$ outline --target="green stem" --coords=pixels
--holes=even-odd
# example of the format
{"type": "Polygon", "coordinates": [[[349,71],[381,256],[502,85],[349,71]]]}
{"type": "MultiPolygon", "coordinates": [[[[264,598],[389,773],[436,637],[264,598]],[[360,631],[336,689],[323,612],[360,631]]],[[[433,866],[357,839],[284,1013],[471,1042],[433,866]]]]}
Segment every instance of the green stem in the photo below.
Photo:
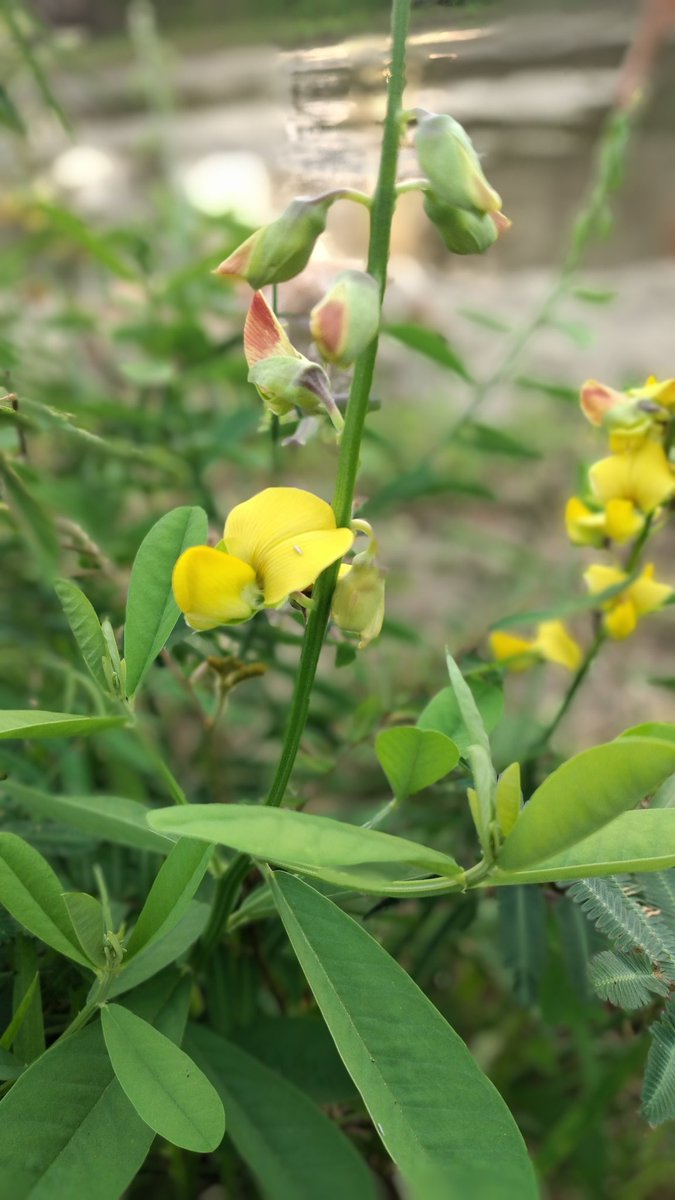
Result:
{"type": "MultiPolygon", "coordinates": [[[[367,269],[378,282],[381,298],[385,290],[392,218],[395,204],[395,186],[400,133],[398,120],[405,81],[405,56],[410,7],[410,0],[392,0],[392,53],[387,110],[385,120],[378,181],[373,200],[367,269]]],[[[313,604],[303,644],[287,728],[277,770],[266,801],[269,806],[279,806],[283,801],[298,751],[308,715],[312,688],[330,614],[330,605],[339,567],[337,562],[320,577],[314,589],[313,604]]],[[[379,343],[376,337],[356,361],[342,436],[333,505],[337,526],[347,526],[350,521],[358,467],[361,441],[379,343]]]]}
{"type": "Polygon", "coordinates": [[[591,666],[608,636],[602,627],[598,632],[586,655],[574,676],[559,708],[553,719],[542,735],[540,745],[542,749],[547,745],[568,711],[578,691],[585,679],[591,666]]]}

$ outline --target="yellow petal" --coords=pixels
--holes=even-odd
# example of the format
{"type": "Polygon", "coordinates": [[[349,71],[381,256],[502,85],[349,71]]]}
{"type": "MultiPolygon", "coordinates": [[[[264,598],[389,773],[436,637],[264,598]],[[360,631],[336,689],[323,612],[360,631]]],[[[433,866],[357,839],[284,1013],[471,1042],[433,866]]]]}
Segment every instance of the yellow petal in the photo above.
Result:
{"type": "Polygon", "coordinates": [[[675,379],[671,379],[660,381],[654,376],[650,376],[642,387],[630,389],[628,394],[639,399],[651,400],[667,408],[675,407],[675,379]]]}
{"type": "Polygon", "coordinates": [[[570,635],[562,622],[558,620],[551,620],[540,624],[537,631],[537,635],[534,645],[543,658],[574,671],[578,668],[582,660],[582,651],[580,645],[570,635]]]}
{"type": "Polygon", "coordinates": [[[604,512],[594,512],[577,497],[571,497],[567,502],[565,513],[565,520],[568,537],[572,543],[579,545],[600,545],[604,536],[605,516],[604,512]]]}
{"type": "Polygon", "coordinates": [[[675,479],[662,446],[659,442],[647,439],[636,449],[612,455],[594,464],[589,471],[590,482],[597,496],[604,504],[613,499],[629,500],[645,513],[651,512],[671,496],[675,490],[675,479]]]}
{"type": "Polygon", "coordinates": [[[228,552],[248,563],[261,575],[268,554],[280,543],[287,540],[292,541],[304,533],[336,530],[335,518],[331,506],[313,494],[297,488],[280,487],[265,489],[250,499],[236,506],[230,513],[225,524],[224,539],[228,552]]]}
{"type": "Polygon", "coordinates": [[[237,623],[249,619],[260,605],[261,598],[254,571],[250,565],[231,555],[207,546],[189,548],[180,556],[174,568],[172,582],[174,596],[189,625],[197,630],[207,630],[222,624],[237,623]]]}
{"type": "Polygon", "coordinates": [[[644,524],[644,517],[636,509],[632,501],[620,499],[612,499],[607,502],[605,514],[605,531],[607,536],[618,543],[623,543],[632,539],[640,532],[644,524]]]}
{"type": "Polygon", "coordinates": [[[673,589],[667,585],[659,583],[654,579],[654,564],[647,564],[640,576],[626,591],[626,598],[632,603],[638,617],[655,611],[662,607],[673,593],[673,589]]]}
{"type": "Polygon", "coordinates": [[[612,587],[623,582],[629,577],[619,569],[601,564],[592,564],[584,573],[583,577],[591,595],[599,594],[612,587]]]}
{"type": "Polygon", "coordinates": [[[495,631],[488,635],[492,654],[495,661],[505,663],[510,671],[521,671],[529,669],[534,663],[537,657],[535,647],[533,642],[502,631],[495,631]]]}
{"type": "Polygon", "coordinates": [[[266,605],[271,606],[279,604],[293,591],[301,591],[313,584],[321,573],[350,549],[354,539],[354,533],[346,528],[334,529],[302,533],[283,541],[266,551],[260,575],[266,605]]]}
{"type": "Polygon", "coordinates": [[[635,630],[637,623],[637,614],[634,606],[629,600],[625,599],[614,605],[605,615],[604,622],[606,630],[613,639],[618,640],[626,638],[635,630]]]}

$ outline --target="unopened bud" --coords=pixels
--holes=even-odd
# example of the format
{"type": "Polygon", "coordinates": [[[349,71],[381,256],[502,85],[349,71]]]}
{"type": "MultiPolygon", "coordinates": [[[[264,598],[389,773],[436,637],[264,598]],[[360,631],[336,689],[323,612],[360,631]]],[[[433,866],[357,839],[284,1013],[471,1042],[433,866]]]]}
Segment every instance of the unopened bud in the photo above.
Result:
{"type": "Polygon", "coordinates": [[[463,255],[484,253],[496,241],[500,234],[510,228],[511,222],[501,213],[480,213],[450,206],[441,201],[433,192],[427,192],[424,197],[424,208],[427,215],[437,229],[447,249],[454,253],[463,255]]]}
{"type": "Polygon", "coordinates": [[[385,584],[382,572],[372,559],[342,568],[333,596],[331,612],[333,622],[344,631],[359,635],[359,648],[363,648],[379,634],[383,625],[385,606],[385,584]]]}
{"type": "Polygon", "coordinates": [[[310,325],[312,336],[323,358],[327,361],[343,367],[349,366],[374,338],[378,330],[380,317],[380,301],[378,285],[372,275],[356,270],[349,270],[341,273],[325,296],[313,309],[310,316],[310,325]]]}
{"type": "Polygon", "coordinates": [[[301,272],[307,264],[317,239],[325,228],[329,208],[336,196],[305,200],[297,199],[291,202],[282,215],[273,222],[256,231],[225,260],[216,269],[215,274],[243,278],[255,289],[268,284],[276,284],[289,280],[301,272]]]}
{"type": "Polygon", "coordinates": [[[334,403],[328,379],[322,367],[303,357],[277,355],[254,362],[247,377],[255,386],[269,411],[281,417],[296,409],[308,414],[317,413],[321,408],[333,410],[334,403]]]}
{"type": "Polygon", "coordinates": [[[485,177],[477,154],[468,135],[461,125],[448,115],[427,113],[418,119],[415,141],[419,162],[438,199],[453,208],[459,208],[480,213],[495,212],[501,210],[501,200],[499,195],[490,185],[485,177]]]}

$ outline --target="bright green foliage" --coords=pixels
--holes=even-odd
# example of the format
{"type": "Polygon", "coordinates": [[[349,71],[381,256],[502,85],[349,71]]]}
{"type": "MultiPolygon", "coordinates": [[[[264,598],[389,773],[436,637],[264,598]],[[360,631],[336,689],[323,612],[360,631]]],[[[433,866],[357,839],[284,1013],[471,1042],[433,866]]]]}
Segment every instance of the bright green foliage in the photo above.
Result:
{"type": "Polygon", "coordinates": [[[460,1039],[397,963],[358,925],[310,887],[288,875],[279,874],[273,884],[280,916],[325,1020],[388,1151],[399,1166],[416,1200],[440,1200],[475,1193],[487,1200],[528,1200],[538,1193],[519,1131],[497,1092],[481,1072],[460,1039]],[[401,1053],[401,1030],[405,1030],[405,1053],[401,1053]]]}
{"type": "MultiPolygon", "coordinates": [[[[422,711],[417,722],[418,728],[426,730],[435,730],[444,733],[456,743],[463,755],[475,739],[470,733],[463,718],[454,687],[450,686],[443,689],[432,698],[422,711]]],[[[482,678],[468,676],[466,680],[486,730],[489,734],[498,724],[502,717],[504,704],[502,684],[482,678]]]]}
{"type": "Polygon", "coordinates": [[[40,739],[60,737],[86,736],[107,729],[125,725],[125,718],[118,716],[77,716],[65,713],[47,712],[36,710],[21,711],[15,710],[6,710],[0,713],[0,740],[19,739],[40,739]]]}
{"type": "Polygon", "coordinates": [[[170,852],[157,875],[127,945],[128,958],[138,953],[146,946],[158,941],[177,925],[187,911],[209,865],[213,849],[200,842],[182,837],[170,852]]]}
{"type": "Polygon", "coordinates": [[[105,922],[101,903],[95,898],[85,893],[65,892],[63,898],[74,932],[83,951],[92,964],[98,967],[104,966],[106,962],[104,947],[105,922]]]}
{"type": "Polygon", "coordinates": [[[58,951],[84,966],[89,965],[87,956],[82,952],[63,899],[63,889],[55,873],[43,857],[27,843],[12,833],[0,833],[0,902],[27,930],[58,951]]]}
{"type": "Polygon", "coordinates": [[[434,872],[451,878],[460,874],[460,868],[451,858],[424,846],[374,830],[362,828],[328,818],[302,813],[249,806],[210,804],[158,810],[148,815],[152,827],[161,831],[221,843],[260,859],[280,864],[293,870],[331,882],[385,895],[405,892],[406,880],[434,872]]]}
{"type": "Polygon", "coordinates": [[[108,690],[108,684],[102,664],[108,658],[106,646],[99,619],[91,603],[81,590],[69,580],[61,579],[55,581],[54,587],[82,656],[92,676],[104,692],[108,690]]]}
{"type": "Polygon", "coordinates": [[[134,1013],[118,1005],[108,1005],[102,1011],[102,1028],[106,1046],[117,1080],[138,1114],[147,1125],[178,1146],[201,1153],[213,1150],[221,1143],[225,1127],[224,1111],[217,1093],[193,1061],[168,1038],[134,1013]]]}
{"type": "Polygon", "coordinates": [[[422,729],[411,726],[398,726],[391,729],[381,731],[376,738],[375,751],[390,784],[395,797],[399,802],[440,780],[456,766],[459,760],[459,749],[445,734],[429,729],[422,729]]]}
{"type": "Polygon", "coordinates": [[[208,530],[207,516],[202,509],[188,506],[177,508],[166,514],[153,526],[140,546],[133,564],[127,603],[124,650],[125,654],[127,694],[132,697],[139,687],[147,671],[166,643],[180,615],[171,590],[171,577],[174,565],[181,553],[189,547],[205,542],[208,530]]]}
{"type": "Polygon", "coordinates": [[[33,816],[48,818],[115,844],[143,850],[148,850],[165,855],[171,850],[173,842],[170,838],[159,834],[149,828],[146,821],[147,807],[139,802],[124,797],[99,794],[87,796],[54,795],[19,783],[13,780],[3,781],[2,790],[20,803],[21,807],[33,816]]]}

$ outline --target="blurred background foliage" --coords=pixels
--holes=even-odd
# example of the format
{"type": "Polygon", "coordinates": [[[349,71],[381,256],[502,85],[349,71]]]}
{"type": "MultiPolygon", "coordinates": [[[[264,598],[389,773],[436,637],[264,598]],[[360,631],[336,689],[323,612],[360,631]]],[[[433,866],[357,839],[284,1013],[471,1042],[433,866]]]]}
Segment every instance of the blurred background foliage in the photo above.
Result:
{"type": "MultiPolygon", "coordinates": [[[[0,704],[95,713],[99,699],[79,658],[51,583],[55,571],[74,580],[119,631],[131,561],[155,519],[177,504],[200,504],[217,531],[231,505],[271,482],[297,484],[329,496],[336,456],[330,438],[299,449],[258,433],[260,407],[246,376],[240,336],[249,295],[209,274],[218,261],[294,194],[372,183],[382,111],[387,2],[296,3],[216,4],[162,2],[112,6],[51,0],[27,6],[5,0],[0,23],[0,380],[7,395],[0,397],[0,704]]],[[[577,412],[577,387],[590,374],[621,387],[673,372],[671,328],[675,297],[674,51],[666,48],[637,128],[609,119],[617,73],[635,22],[635,5],[494,3],[418,5],[411,43],[409,103],[453,113],[468,126],[515,227],[484,260],[449,260],[423,218],[419,197],[404,196],[396,220],[383,345],[359,488],[390,574],[384,636],[362,656],[330,639],[295,779],[299,804],[363,821],[388,797],[371,745],[375,731],[402,718],[415,719],[443,681],[445,641],[475,665],[489,625],[514,612],[556,607],[580,593],[581,553],[565,544],[563,503],[598,446],[577,412]]],[[[512,1108],[554,1198],[658,1199],[671,1193],[675,1143],[668,1125],[650,1131],[636,1116],[651,1010],[626,1013],[594,998],[585,977],[588,954],[607,945],[563,892],[531,888],[491,896],[360,907],[369,924],[465,1038],[512,1108]]],[[[143,735],[114,729],[85,741],[2,746],[3,823],[50,856],[68,887],[94,889],[93,862],[101,865],[120,916],[137,909],[157,868],[153,854],[96,843],[86,832],[34,817],[14,783],[65,794],[107,793],[168,803],[152,746],[159,747],[192,800],[254,800],[264,792],[277,756],[302,630],[299,616],[261,617],[245,626],[195,638],[181,625],[148,680],[140,705],[143,735]]],[[[220,961],[204,1000],[219,1027],[327,1102],[376,1165],[378,1152],[326,1042],[306,1061],[282,1052],[266,1025],[272,1014],[301,1012],[307,995],[275,921],[243,926],[232,955],[220,961]]],[[[579,749],[640,720],[673,718],[672,671],[662,656],[673,609],[625,646],[610,647],[562,734],[561,747],[579,749]]],[[[307,273],[278,291],[296,345],[309,347],[306,312],[338,268],[357,264],[365,246],[364,214],[339,204],[307,273]]],[[[566,683],[551,667],[507,685],[507,713],[495,732],[501,764],[527,752],[527,740],[554,710],[566,683]]],[[[393,828],[466,858],[472,847],[460,786],[451,780],[403,809],[393,828]]],[[[37,950],[5,923],[2,1015],[12,1014],[12,967],[25,979],[37,950]]],[[[69,987],[41,949],[46,1035],[60,1028],[69,987]]],[[[232,1159],[228,1185],[233,1196],[258,1194],[232,1159]]],[[[134,1194],[153,1195],[153,1162],[134,1194]]],[[[672,533],[661,538],[662,562],[672,561],[672,533]]],[[[403,150],[402,175],[415,174],[409,150],[403,150]]]]}

